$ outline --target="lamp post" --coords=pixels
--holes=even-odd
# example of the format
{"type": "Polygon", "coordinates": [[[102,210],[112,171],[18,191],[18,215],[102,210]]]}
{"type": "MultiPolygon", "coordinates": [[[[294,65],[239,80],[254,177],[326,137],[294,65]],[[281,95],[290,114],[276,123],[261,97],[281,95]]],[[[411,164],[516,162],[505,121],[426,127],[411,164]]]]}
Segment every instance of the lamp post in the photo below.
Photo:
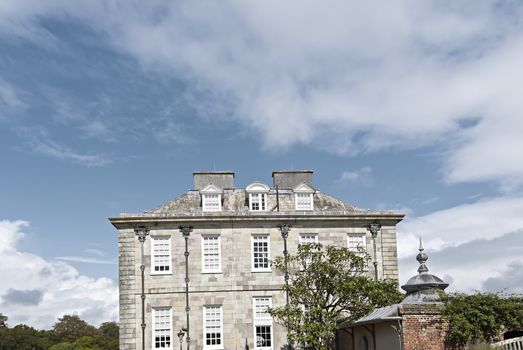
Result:
{"type": "Polygon", "coordinates": [[[278,225],[278,228],[284,241],[284,251],[283,249],[285,268],[285,283],[287,288],[286,289],[286,304],[288,307],[289,301],[288,282],[289,278],[288,267],[288,257],[287,242],[288,234],[292,226],[293,225],[287,224],[281,224],[283,225],[278,225]]]}
{"type": "Polygon", "coordinates": [[[135,234],[141,244],[141,263],[140,267],[141,273],[141,296],[142,320],[141,324],[142,336],[142,350],[145,350],[145,330],[146,326],[145,319],[145,302],[144,279],[144,273],[145,269],[144,260],[144,245],[146,238],[149,234],[149,229],[143,226],[142,227],[138,227],[134,229],[135,234]]]}
{"type": "MultiPolygon", "coordinates": [[[[283,225],[278,225],[278,228],[284,241],[284,251],[283,249],[285,268],[285,273],[286,297],[286,305],[288,308],[289,304],[289,294],[288,285],[289,281],[288,262],[287,237],[292,226],[293,225],[287,224],[281,224],[283,225]]],[[[286,346],[284,347],[291,350],[292,348],[291,342],[288,341],[286,346]]],[[[287,333],[288,331],[289,323],[287,320],[287,333]]]]}
{"type": "Polygon", "coordinates": [[[381,229],[381,225],[379,223],[375,222],[371,224],[370,223],[369,230],[371,233],[373,241],[373,251],[374,255],[373,259],[373,263],[375,275],[375,279],[377,282],[378,278],[378,270],[377,253],[376,238],[378,234],[378,233],[381,229]]]}
{"type": "Polygon", "coordinates": [[[185,334],[183,330],[184,329],[180,329],[180,330],[177,334],[177,335],[179,339],[180,350],[184,349],[183,348],[182,346],[183,342],[183,339],[185,334]]]}
{"type": "Polygon", "coordinates": [[[190,310],[189,303],[189,280],[190,282],[188,271],[188,259],[189,255],[188,246],[188,240],[193,229],[193,226],[179,226],[179,230],[182,234],[182,235],[185,240],[185,250],[184,254],[185,258],[185,295],[186,305],[185,309],[186,313],[186,331],[187,335],[186,340],[186,346],[187,350],[189,350],[190,346],[190,342],[191,340],[189,330],[190,330],[189,315],[190,310]]]}

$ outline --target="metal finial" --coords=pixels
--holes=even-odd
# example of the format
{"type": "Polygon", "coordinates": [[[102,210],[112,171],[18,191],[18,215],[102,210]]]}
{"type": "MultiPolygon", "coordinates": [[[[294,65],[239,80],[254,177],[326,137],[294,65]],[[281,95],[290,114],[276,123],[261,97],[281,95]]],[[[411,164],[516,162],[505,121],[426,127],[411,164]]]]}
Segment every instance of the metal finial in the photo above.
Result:
{"type": "Polygon", "coordinates": [[[421,238],[420,236],[419,242],[420,240],[419,252],[416,258],[416,259],[420,264],[420,266],[417,271],[421,274],[421,273],[425,273],[429,271],[428,268],[425,263],[428,259],[428,255],[424,252],[424,250],[421,238]]]}

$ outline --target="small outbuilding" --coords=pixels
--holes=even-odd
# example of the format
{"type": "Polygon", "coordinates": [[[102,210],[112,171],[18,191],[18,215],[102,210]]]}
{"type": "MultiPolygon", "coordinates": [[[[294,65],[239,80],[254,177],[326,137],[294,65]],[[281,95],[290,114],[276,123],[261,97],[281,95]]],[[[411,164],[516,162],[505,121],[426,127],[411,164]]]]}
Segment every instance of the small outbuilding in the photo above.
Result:
{"type": "Polygon", "coordinates": [[[345,323],[341,322],[336,334],[336,349],[341,350],[445,350],[445,339],[448,328],[448,324],[442,317],[444,305],[440,297],[440,292],[447,288],[448,284],[438,277],[429,273],[426,263],[428,257],[420,240],[419,253],[416,258],[419,263],[418,274],[409,279],[406,284],[401,287],[407,293],[405,298],[401,303],[379,308],[362,318],[352,323],[345,323]]]}

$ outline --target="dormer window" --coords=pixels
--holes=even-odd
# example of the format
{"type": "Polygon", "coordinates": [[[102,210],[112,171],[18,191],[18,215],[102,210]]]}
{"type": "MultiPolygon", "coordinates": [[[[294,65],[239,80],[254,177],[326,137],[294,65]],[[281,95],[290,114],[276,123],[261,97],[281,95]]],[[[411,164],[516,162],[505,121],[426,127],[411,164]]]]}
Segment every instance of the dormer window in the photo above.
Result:
{"type": "Polygon", "coordinates": [[[262,183],[257,182],[250,185],[246,188],[246,191],[249,195],[249,207],[250,211],[267,211],[267,194],[269,191],[269,187],[262,183]]]}
{"type": "Polygon", "coordinates": [[[202,202],[203,204],[203,211],[220,211],[221,209],[221,195],[217,194],[203,194],[202,202]]]}
{"type": "Polygon", "coordinates": [[[295,197],[295,210],[313,210],[313,197],[314,189],[304,183],[300,185],[294,189],[295,197]]]}
{"type": "Polygon", "coordinates": [[[221,203],[222,191],[214,185],[210,184],[200,191],[202,198],[202,211],[221,211],[221,203]]]}
{"type": "Polygon", "coordinates": [[[266,209],[266,200],[267,202],[266,196],[268,196],[264,193],[250,193],[249,196],[250,210],[253,211],[265,211],[266,209]]]}

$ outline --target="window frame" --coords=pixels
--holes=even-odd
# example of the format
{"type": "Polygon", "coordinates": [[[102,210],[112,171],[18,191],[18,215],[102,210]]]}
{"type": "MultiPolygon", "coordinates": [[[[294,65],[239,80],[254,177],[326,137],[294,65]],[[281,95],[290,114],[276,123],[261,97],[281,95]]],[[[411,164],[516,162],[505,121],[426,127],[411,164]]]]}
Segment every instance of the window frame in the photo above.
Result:
{"type": "MultiPolygon", "coordinates": [[[[347,247],[350,251],[355,253],[361,257],[365,259],[367,252],[368,254],[367,245],[367,238],[366,233],[348,233],[347,236],[347,247]],[[363,249],[363,251],[358,250],[359,242],[355,247],[351,247],[350,242],[350,238],[352,237],[357,237],[362,238],[361,246],[363,249]]],[[[365,265],[363,271],[368,271],[369,269],[367,260],[365,260],[365,265]]]]}
{"type": "Polygon", "coordinates": [[[172,240],[171,236],[167,235],[160,235],[156,236],[151,236],[150,245],[150,249],[151,249],[150,253],[151,257],[150,270],[151,268],[150,275],[168,275],[172,274],[172,240]],[[169,265],[157,265],[155,257],[156,256],[155,252],[155,247],[156,247],[155,243],[162,240],[168,240],[168,256],[167,260],[169,265]],[[161,270],[156,271],[156,266],[167,266],[168,270],[161,271],[161,270]]]}
{"type": "Polygon", "coordinates": [[[202,318],[203,322],[203,349],[208,350],[224,349],[224,343],[223,320],[223,305],[217,304],[211,304],[207,305],[204,305],[202,311],[203,309],[203,314],[202,318]],[[221,345],[207,345],[206,343],[206,339],[207,331],[206,329],[207,325],[206,310],[209,308],[219,308],[220,316],[220,327],[219,329],[221,345]]]}
{"type": "Polygon", "coordinates": [[[298,211],[306,211],[313,210],[313,193],[296,192],[295,195],[295,209],[298,211]],[[299,207],[298,202],[299,204],[299,200],[297,199],[301,196],[310,198],[309,199],[309,202],[307,208],[303,207],[299,207]]]}
{"type": "Polygon", "coordinates": [[[362,247],[364,251],[363,253],[367,253],[367,245],[366,234],[364,233],[348,233],[347,236],[347,248],[353,252],[358,253],[362,253],[357,249],[359,245],[359,243],[355,247],[351,247],[350,242],[350,238],[353,237],[357,237],[362,238],[362,243],[361,247],[362,247]]]}
{"type": "Polygon", "coordinates": [[[316,233],[300,233],[299,236],[299,245],[308,244],[317,244],[318,242],[318,234],[316,233]],[[304,237],[314,237],[314,242],[305,242],[303,238],[304,237]]]}
{"type": "Polygon", "coordinates": [[[172,311],[172,307],[168,306],[170,307],[153,307],[152,310],[152,331],[151,348],[154,350],[158,349],[165,350],[172,350],[173,348],[173,334],[172,311]],[[156,327],[156,318],[157,312],[161,311],[159,310],[168,310],[169,312],[169,336],[170,338],[169,347],[156,347],[156,338],[158,330],[156,327]]]}
{"type": "Polygon", "coordinates": [[[201,258],[202,268],[202,273],[222,273],[222,267],[221,244],[221,236],[218,234],[202,234],[201,237],[201,252],[202,260],[201,258]],[[217,269],[210,269],[206,268],[205,259],[206,258],[205,251],[205,240],[210,238],[217,238],[218,252],[218,265],[217,269]]]}
{"type": "Polygon", "coordinates": [[[254,193],[249,193],[249,210],[255,212],[262,212],[267,211],[267,193],[257,192],[252,192],[254,193]],[[259,209],[254,209],[253,206],[254,202],[253,199],[254,196],[258,197],[258,201],[259,209]]]}
{"type": "Polygon", "coordinates": [[[251,237],[251,272],[270,272],[272,271],[270,261],[270,235],[268,234],[252,234],[251,237]],[[267,263],[267,267],[255,267],[255,249],[254,245],[256,238],[259,238],[262,237],[266,239],[267,243],[267,258],[266,256],[267,263]]]}
{"type": "MultiPolygon", "coordinates": [[[[299,246],[306,244],[318,244],[318,234],[314,233],[300,233],[299,236],[299,246]],[[314,242],[305,242],[303,239],[303,237],[314,237],[314,242]]],[[[306,266],[310,265],[311,261],[310,259],[305,259],[305,260],[301,262],[300,269],[301,271],[305,270],[306,266]]]]}
{"type": "Polygon", "coordinates": [[[272,296],[254,296],[253,299],[253,328],[254,350],[272,350],[274,347],[274,335],[273,318],[267,312],[265,317],[257,317],[257,300],[262,299],[268,299],[268,304],[267,308],[272,307],[272,296]],[[256,327],[265,327],[270,327],[270,338],[271,346],[258,346],[257,343],[256,327]]]}
{"type": "Polygon", "coordinates": [[[222,210],[221,193],[202,193],[202,211],[207,212],[218,212],[222,210]],[[217,204],[218,204],[217,208],[208,208],[209,203],[209,199],[212,197],[217,197],[217,204]]]}

